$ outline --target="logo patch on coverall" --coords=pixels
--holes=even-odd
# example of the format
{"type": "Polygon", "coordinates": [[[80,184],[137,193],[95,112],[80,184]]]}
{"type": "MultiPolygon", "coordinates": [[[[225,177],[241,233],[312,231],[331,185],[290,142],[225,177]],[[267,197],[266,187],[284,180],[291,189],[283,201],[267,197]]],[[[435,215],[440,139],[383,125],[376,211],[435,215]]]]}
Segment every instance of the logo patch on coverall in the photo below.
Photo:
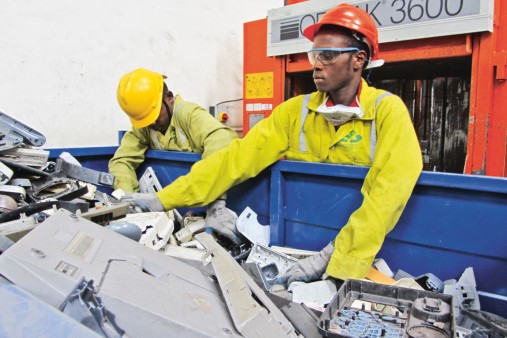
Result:
{"type": "Polygon", "coordinates": [[[361,135],[356,132],[357,131],[352,130],[351,132],[338,142],[345,146],[346,143],[349,143],[348,147],[349,146],[353,146],[353,144],[360,142],[363,138],[361,135]]]}

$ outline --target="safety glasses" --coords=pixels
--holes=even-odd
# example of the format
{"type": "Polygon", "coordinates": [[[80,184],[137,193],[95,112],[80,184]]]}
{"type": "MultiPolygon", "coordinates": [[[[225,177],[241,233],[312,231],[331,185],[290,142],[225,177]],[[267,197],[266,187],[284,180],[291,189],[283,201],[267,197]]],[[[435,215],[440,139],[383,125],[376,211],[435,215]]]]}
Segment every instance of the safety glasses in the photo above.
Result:
{"type": "Polygon", "coordinates": [[[348,47],[344,48],[315,48],[308,51],[308,59],[313,66],[318,61],[322,63],[322,65],[327,65],[335,63],[339,58],[342,53],[354,52],[358,52],[360,49],[353,47],[348,47]]]}

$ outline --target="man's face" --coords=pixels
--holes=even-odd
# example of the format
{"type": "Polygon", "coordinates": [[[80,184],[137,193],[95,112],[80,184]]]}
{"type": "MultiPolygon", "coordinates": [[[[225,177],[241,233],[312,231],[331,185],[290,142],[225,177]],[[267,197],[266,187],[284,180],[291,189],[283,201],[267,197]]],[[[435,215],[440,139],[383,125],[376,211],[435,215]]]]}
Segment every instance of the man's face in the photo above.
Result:
{"type": "MultiPolygon", "coordinates": [[[[323,65],[321,61],[317,60],[313,66],[313,77],[315,85],[319,91],[330,93],[338,91],[351,84],[350,82],[354,75],[354,71],[353,60],[355,53],[347,52],[340,55],[335,62],[329,64],[323,65]]],[[[322,31],[315,36],[312,48],[343,48],[350,47],[348,38],[339,32],[322,31]]]]}
{"type": "Polygon", "coordinates": [[[169,109],[168,99],[165,96],[164,98],[161,106],[161,110],[159,115],[156,121],[152,123],[149,127],[150,128],[154,130],[165,134],[168,128],[170,121],[170,111],[169,113],[167,109],[169,109]]]}

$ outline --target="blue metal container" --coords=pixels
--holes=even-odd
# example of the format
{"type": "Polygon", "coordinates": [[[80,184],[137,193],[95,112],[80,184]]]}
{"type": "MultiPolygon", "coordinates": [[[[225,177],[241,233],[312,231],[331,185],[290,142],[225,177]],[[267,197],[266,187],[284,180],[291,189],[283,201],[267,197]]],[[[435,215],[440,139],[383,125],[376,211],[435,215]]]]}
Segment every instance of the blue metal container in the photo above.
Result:
{"type": "MultiPolygon", "coordinates": [[[[378,256],[384,259],[393,271],[401,269],[415,276],[431,272],[442,280],[458,279],[467,267],[473,267],[481,302],[481,309],[507,318],[507,179],[503,178],[429,172],[423,172],[411,198],[398,224],[388,236],[378,256]]],[[[363,201],[359,190],[369,168],[339,165],[288,161],[280,161],[265,170],[258,176],[231,189],[228,194],[228,206],[239,214],[248,206],[257,212],[260,224],[271,224],[271,244],[311,250],[320,250],[335,237],[350,215],[363,201]]],[[[192,164],[201,158],[197,154],[150,150],[146,154],[146,162],[139,169],[140,175],[148,165],[153,168],[162,185],[166,185],[188,172],[192,164]]],[[[70,152],[86,167],[107,172],[107,163],[117,147],[94,148],[51,149],[50,157],[56,157],[64,150],[70,152]]]]}

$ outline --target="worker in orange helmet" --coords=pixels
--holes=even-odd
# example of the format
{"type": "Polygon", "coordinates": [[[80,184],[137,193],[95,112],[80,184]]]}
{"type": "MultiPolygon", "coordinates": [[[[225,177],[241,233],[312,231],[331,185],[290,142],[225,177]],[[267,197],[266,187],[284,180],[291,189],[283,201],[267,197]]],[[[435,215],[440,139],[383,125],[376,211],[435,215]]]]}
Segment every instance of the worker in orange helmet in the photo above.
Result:
{"type": "Polygon", "coordinates": [[[400,97],[368,85],[362,77],[363,70],[380,65],[377,28],[369,15],[360,8],[347,4],[340,4],[327,12],[317,23],[306,28],[303,34],[314,43],[308,54],[312,67],[316,92],[291,98],[274,109],[271,115],[254,126],[244,138],[232,141],[229,146],[194,165],[189,174],[182,176],[151,198],[159,200],[166,210],[181,206],[182,202],[191,205],[204,205],[231,187],[259,174],[264,168],[284,157],[288,160],[306,161],[365,166],[370,167],[361,189],[363,200],[359,208],[350,215],[346,224],[338,224],[341,229],[335,239],[317,254],[299,261],[284,276],[278,276],[277,283],[287,284],[293,281],[311,281],[321,278],[324,273],[339,280],[364,278],[368,273],[372,263],[386,236],[395,226],[407,203],[422,169],[422,156],[417,137],[407,108],[400,97]]]}
{"type": "MultiPolygon", "coordinates": [[[[126,73],[120,80],[117,91],[117,99],[122,109],[128,116],[133,127],[123,137],[120,145],[109,163],[109,172],[115,176],[115,190],[120,188],[127,193],[138,192],[139,184],[135,170],[144,160],[144,155],[147,149],[153,149],[194,152],[201,154],[205,158],[229,144],[231,140],[237,138],[236,133],[230,128],[221,123],[202,107],[192,102],[184,101],[179,94],[174,96],[165,83],[165,75],[142,68],[126,73]]],[[[241,238],[234,236],[236,217],[226,207],[224,194],[209,204],[206,219],[206,226],[228,234],[236,242],[240,242],[241,238]]],[[[143,207],[152,211],[164,209],[161,204],[150,205],[145,201],[143,207]]],[[[135,194],[140,200],[145,194],[135,194]]]]}

